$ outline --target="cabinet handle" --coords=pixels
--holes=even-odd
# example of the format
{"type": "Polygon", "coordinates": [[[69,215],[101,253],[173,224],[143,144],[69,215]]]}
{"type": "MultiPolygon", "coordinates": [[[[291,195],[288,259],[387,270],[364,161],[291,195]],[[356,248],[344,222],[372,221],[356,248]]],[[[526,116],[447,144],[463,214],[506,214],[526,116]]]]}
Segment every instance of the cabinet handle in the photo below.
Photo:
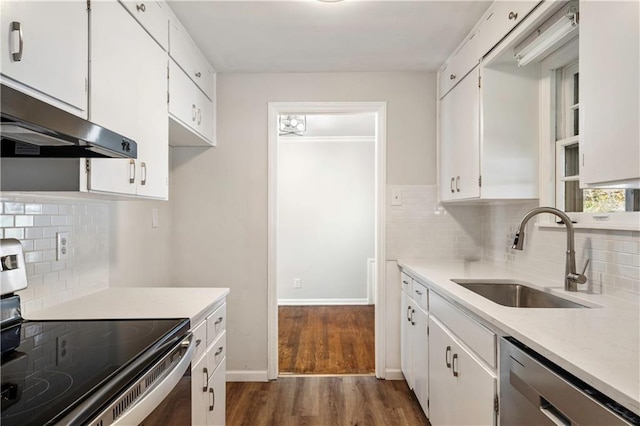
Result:
{"type": "Polygon", "coordinates": [[[141,181],[141,185],[146,185],[147,175],[147,169],[146,164],[147,163],[143,162],[141,164],[141,176],[142,174],[141,181]]]}
{"type": "Polygon", "coordinates": [[[203,393],[204,392],[206,392],[209,379],[208,370],[205,366],[203,369],[204,379],[203,393]]]}
{"type": "Polygon", "coordinates": [[[453,375],[454,377],[458,377],[457,365],[458,355],[459,354],[454,354],[452,360],[452,369],[453,375]]]}
{"type": "MultiPolygon", "coordinates": [[[[21,61],[23,52],[23,33],[21,23],[17,21],[13,21],[11,24],[11,28],[12,36],[16,31],[18,34],[18,51],[12,53],[12,57],[15,62],[21,61]]],[[[13,43],[11,45],[13,48],[13,43]]]]}
{"type": "Polygon", "coordinates": [[[407,321],[409,322],[411,321],[410,316],[411,307],[410,305],[407,309],[407,315],[406,313],[407,321]]]}
{"type": "Polygon", "coordinates": [[[144,3],[140,3],[142,4],[136,5],[137,12],[144,12],[146,11],[146,7],[144,3]]]}
{"type": "Polygon", "coordinates": [[[195,73],[195,76],[198,78],[202,77],[201,76],[201,71],[200,73],[199,71],[195,73]]]}
{"type": "Polygon", "coordinates": [[[455,192],[454,187],[454,182],[455,178],[453,176],[450,181],[450,187],[451,193],[454,193],[455,192]]]}
{"type": "Polygon", "coordinates": [[[218,325],[223,321],[223,317],[218,317],[218,318],[214,323],[214,325],[218,325]]]}
{"type": "Polygon", "coordinates": [[[518,13],[516,12],[511,11],[508,16],[508,19],[511,20],[517,20],[518,17],[518,13]]]}
{"type": "Polygon", "coordinates": [[[422,296],[423,293],[421,291],[417,290],[415,290],[415,293],[419,295],[420,296],[422,296]]]}
{"type": "Polygon", "coordinates": [[[449,360],[450,355],[451,351],[451,347],[449,346],[446,347],[445,356],[445,361],[447,368],[451,368],[451,363],[449,360]]]}
{"type": "Polygon", "coordinates": [[[200,125],[201,123],[201,116],[202,118],[201,110],[199,107],[197,110],[197,124],[200,125]]]}
{"type": "Polygon", "coordinates": [[[211,404],[209,407],[209,411],[213,411],[214,410],[215,402],[215,394],[213,388],[209,388],[209,392],[211,396],[211,404]]]}
{"type": "Polygon", "coordinates": [[[411,324],[414,325],[416,324],[413,319],[413,318],[415,311],[416,310],[412,309],[411,314],[411,324]]]}
{"type": "Polygon", "coordinates": [[[192,104],[192,121],[195,121],[196,119],[196,105],[194,104],[192,104]]]}
{"type": "Polygon", "coordinates": [[[456,75],[454,74],[450,74],[449,78],[451,79],[449,80],[454,80],[456,79],[456,75]]]}
{"type": "Polygon", "coordinates": [[[404,280],[402,280],[402,283],[406,285],[410,284],[409,283],[408,281],[404,280]]]}
{"type": "Polygon", "coordinates": [[[200,345],[201,343],[201,339],[197,339],[196,342],[196,347],[200,345]]]}
{"type": "Polygon", "coordinates": [[[135,182],[135,177],[136,167],[135,162],[132,158],[130,161],[130,175],[129,180],[130,184],[134,184],[135,182]]]}
{"type": "Polygon", "coordinates": [[[214,353],[214,357],[215,355],[216,357],[222,353],[224,348],[225,347],[220,346],[222,347],[219,347],[217,351],[214,353]]]}
{"type": "Polygon", "coordinates": [[[459,184],[460,178],[460,176],[457,176],[455,180],[455,185],[457,193],[458,192],[460,192],[459,184]]]}

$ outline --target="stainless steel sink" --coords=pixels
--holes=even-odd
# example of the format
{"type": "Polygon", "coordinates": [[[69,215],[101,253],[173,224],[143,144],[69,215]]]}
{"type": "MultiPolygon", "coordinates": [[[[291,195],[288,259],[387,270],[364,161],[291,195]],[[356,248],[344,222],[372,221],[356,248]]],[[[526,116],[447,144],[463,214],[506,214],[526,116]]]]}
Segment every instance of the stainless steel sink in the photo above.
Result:
{"type": "Polygon", "coordinates": [[[491,280],[493,281],[473,280],[453,279],[452,281],[494,302],[504,306],[522,308],[588,308],[588,307],[536,289],[515,282],[491,280]]]}

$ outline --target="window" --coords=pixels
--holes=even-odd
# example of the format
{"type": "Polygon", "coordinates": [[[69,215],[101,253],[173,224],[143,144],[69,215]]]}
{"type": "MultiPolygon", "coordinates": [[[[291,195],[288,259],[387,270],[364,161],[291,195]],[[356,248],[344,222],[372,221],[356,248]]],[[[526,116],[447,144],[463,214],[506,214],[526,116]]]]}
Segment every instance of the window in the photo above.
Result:
{"type": "Polygon", "coordinates": [[[556,70],[556,124],[555,133],[556,155],[556,207],[567,212],[602,213],[610,213],[632,211],[640,211],[640,190],[616,189],[580,189],[579,184],[580,157],[579,152],[580,135],[579,120],[580,98],[580,83],[579,63],[577,61],[556,70]]]}

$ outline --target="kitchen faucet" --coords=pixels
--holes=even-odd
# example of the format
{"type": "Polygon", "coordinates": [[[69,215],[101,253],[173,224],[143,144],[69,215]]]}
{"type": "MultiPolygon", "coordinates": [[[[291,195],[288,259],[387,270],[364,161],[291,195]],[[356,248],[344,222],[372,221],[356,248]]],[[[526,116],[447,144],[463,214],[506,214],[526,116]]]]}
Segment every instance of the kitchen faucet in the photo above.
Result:
{"type": "Polygon", "coordinates": [[[564,290],[568,291],[577,292],[577,284],[586,284],[587,278],[584,274],[587,265],[585,265],[585,269],[580,275],[576,271],[574,228],[571,219],[563,212],[555,208],[549,207],[538,207],[528,212],[523,218],[516,233],[512,249],[523,250],[525,234],[524,230],[527,223],[533,216],[542,213],[550,213],[560,218],[565,223],[567,234],[567,241],[564,290]]]}

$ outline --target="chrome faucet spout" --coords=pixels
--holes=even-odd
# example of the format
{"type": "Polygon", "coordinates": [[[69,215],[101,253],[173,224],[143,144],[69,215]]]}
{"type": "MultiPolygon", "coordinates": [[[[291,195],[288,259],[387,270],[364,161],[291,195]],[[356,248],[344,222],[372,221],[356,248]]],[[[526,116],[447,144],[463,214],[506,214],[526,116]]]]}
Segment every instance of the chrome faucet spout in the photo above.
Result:
{"type": "Polygon", "coordinates": [[[541,213],[547,213],[552,214],[560,218],[565,224],[567,236],[567,244],[565,270],[565,290],[570,291],[577,291],[577,284],[583,284],[588,280],[584,274],[577,273],[575,257],[575,247],[574,228],[571,220],[567,214],[553,207],[538,207],[528,212],[523,218],[516,233],[512,249],[523,250],[526,225],[531,218],[541,213]]]}

